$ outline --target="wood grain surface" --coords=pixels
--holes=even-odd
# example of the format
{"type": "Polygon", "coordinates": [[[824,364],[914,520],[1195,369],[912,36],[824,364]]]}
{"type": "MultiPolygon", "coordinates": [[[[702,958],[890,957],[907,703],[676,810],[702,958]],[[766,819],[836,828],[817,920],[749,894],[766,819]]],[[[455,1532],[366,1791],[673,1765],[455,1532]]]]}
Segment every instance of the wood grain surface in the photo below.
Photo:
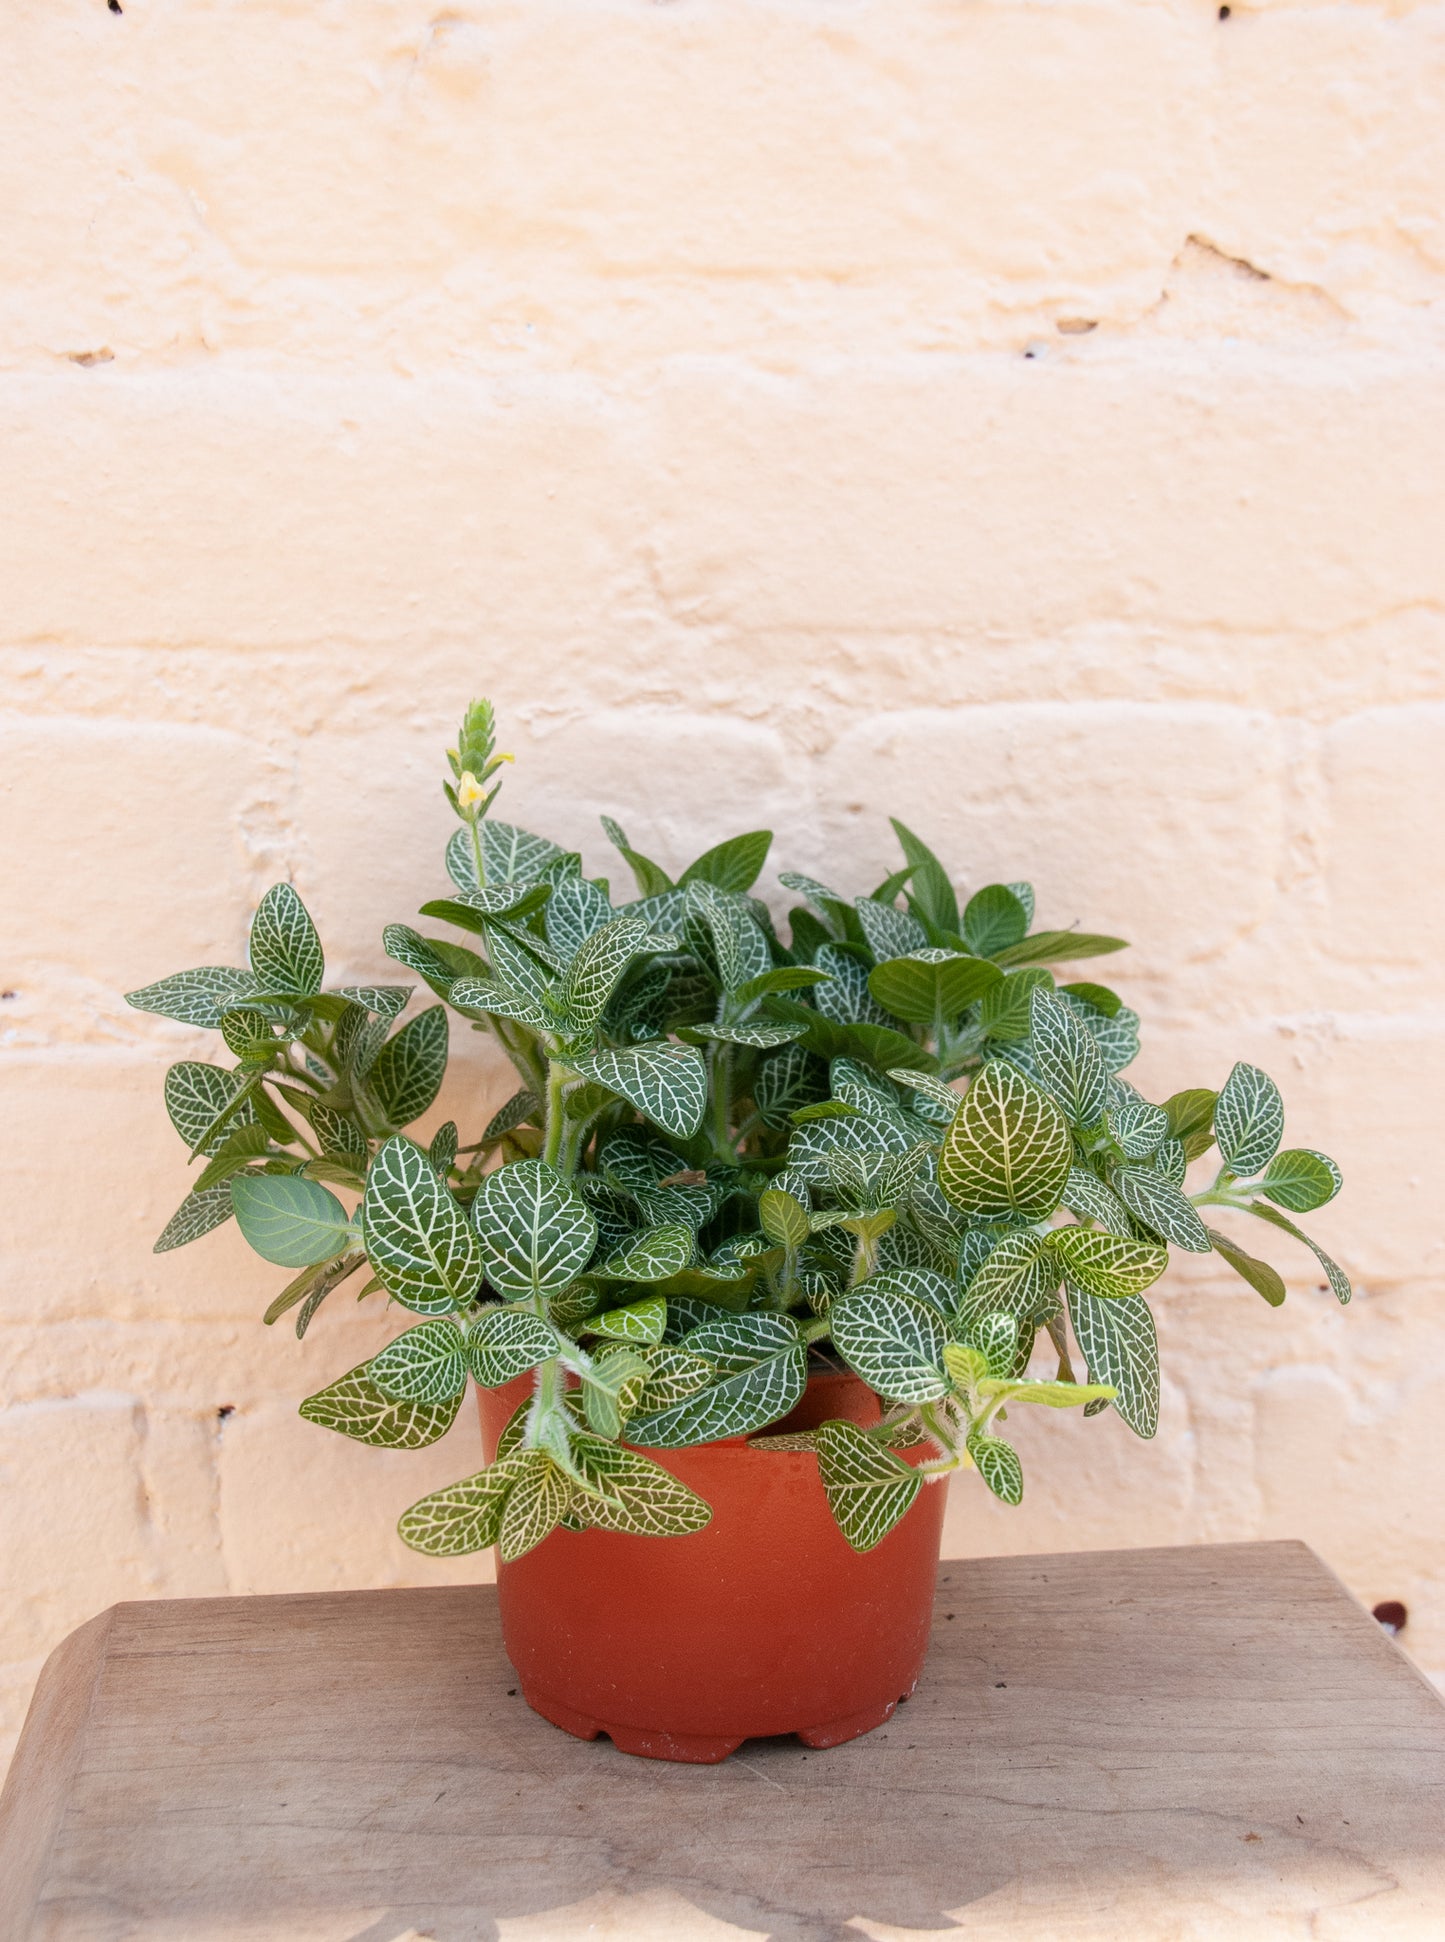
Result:
{"type": "Polygon", "coordinates": [[[719,1768],[664,1765],[565,1737],[526,1710],[502,1652],[491,1587],[122,1604],[73,1635],[47,1664],[0,1808],[0,1934],[6,1942],[115,1942],[135,1936],[178,1942],[714,1942],[748,1936],[783,1942],[910,1942],[948,1932],[971,1938],[1412,1938],[1445,1938],[1445,1705],[1303,1545],[1278,1543],[959,1561],[942,1566],[934,1644],[919,1693],[877,1734],[821,1754],[790,1740],[753,1742],[719,1768]]]}

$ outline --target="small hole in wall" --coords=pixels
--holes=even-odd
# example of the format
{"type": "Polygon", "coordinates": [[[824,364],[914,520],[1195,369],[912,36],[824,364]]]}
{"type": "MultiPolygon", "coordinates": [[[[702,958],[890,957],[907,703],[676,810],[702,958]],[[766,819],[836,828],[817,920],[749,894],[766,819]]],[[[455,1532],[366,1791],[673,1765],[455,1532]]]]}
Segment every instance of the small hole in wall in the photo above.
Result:
{"type": "Polygon", "coordinates": [[[122,14],[123,10],[120,0],[108,0],[108,7],[111,12],[118,15],[122,14]]]}
{"type": "Polygon", "coordinates": [[[1385,1631],[1392,1636],[1396,1636],[1405,1629],[1408,1621],[1408,1611],[1404,1603],[1396,1600],[1386,1600],[1373,1607],[1372,1615],[1385,1631]]]}
{"type": "Polygon", "coordinates": [[[1218,18],[1222,21],[1228,20],[1231,16],[1232,8],[1228,5],[1221,5],[1218,10],[1218,18]]]}
{"type": "Polygon", "coordinates": [[[18,994],[15,989],[6,989],[0,992],[0,1002],[9,1002],[13,1001],[17,998],[18,994]]]}
{"type": "Polygon", "coordinates": [[[221,1405],[216,1412],[218,1422],[224,1422],[230,1418],[235,1412],[235,1405],[221,1405]]]}

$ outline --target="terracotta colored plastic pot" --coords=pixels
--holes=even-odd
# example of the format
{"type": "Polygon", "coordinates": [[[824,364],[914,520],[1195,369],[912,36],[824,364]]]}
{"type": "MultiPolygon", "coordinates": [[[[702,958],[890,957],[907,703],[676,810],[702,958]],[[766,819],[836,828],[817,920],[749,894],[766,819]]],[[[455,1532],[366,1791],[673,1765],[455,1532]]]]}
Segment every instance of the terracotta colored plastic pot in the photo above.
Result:
{"type": "MultiPolygon", "coordinates": [[[[795,1733],[812,1748],[834,1746],[883,1724],[916,1685],[927,1648],[946,1490],[943,1482],[927,1485],[901,1523],[871,1553],[854,1553],[830,1515],[813,1453],[769,1451],[735,1438],[690,1449],[646,1452],[708,1500],[714,1515],[706,1529],[683,1537],[652,1538],[557,1530],[524,1558],[497,1566],[504,1643],[530,1707],[578,1738],[607,1733],[622,1751],[692,1763],[721,1761],[746,1738],[795,1733]]],[[[851,1374],[817,1374],[785,1427],[801,1430],[838,1416],[865,1424],[878,1419],[878,1399],[851,1374]]],[[[502,1390],[479,1391],[485,1448],[490,1462],[503,1426],[531,1389],[526,1377],[502,1390]]]]}

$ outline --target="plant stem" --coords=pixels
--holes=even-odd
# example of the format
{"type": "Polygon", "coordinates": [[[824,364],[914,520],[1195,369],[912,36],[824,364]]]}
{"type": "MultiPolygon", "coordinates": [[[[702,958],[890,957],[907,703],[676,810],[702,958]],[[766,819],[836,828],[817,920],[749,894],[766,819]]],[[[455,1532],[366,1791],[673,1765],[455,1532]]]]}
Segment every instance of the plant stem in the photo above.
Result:
{"type": "Polygon", "coordinates": [[[474,815],[470,820],[470,827],[478,886],[485,886],[486,876],[483,847],[480,834],[480,818],[474,815]]]}
{"type": "Polygon", "coordinates": [[[565,1065],[554,1059],[549,1059],[546,1092],[547,1106],[545,1143],[543,1157],[548,1164],[556,1166],[561,1155],[564,1126],[563,1089],[568,1071],[565,1065]]]}

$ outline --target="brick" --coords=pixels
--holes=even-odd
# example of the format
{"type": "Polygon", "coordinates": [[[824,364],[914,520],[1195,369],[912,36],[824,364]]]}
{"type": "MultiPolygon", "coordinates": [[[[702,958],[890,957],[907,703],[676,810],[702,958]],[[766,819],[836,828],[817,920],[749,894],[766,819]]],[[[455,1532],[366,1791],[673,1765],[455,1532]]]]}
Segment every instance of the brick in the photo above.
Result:
{"type": "Polygon", "coordinates": [[[1115,340],[1052,355],[899,361],[899,365],[786,376],[700,360],[668,376],[652,505],[660,585],[677,610],[718,626],[849,631],[948,629],[965,637],[1024,637],[1102,621],[1307,632],[1359,623],[1377,612],[1441,598],[1443,553],[1433,542],[1430,513],[1445,391],[1430,373],[1406,373],[1387,358],[1173,353],[1115,340]]]}
{"type": "Polygon", "coordinates": [[[1408,707],[1372,710],[1335,724],[1324,740],[1324,766],[1328,796],[1329,830],[1325,875],[1329,906],[1329,949],[1333,955],[1374,967],[1425,966],[1433,982],[1445,947],[1445,910],[1422,876],[1419,834],[1445,825],[1445,706],[1416,704],[1408,707]]]}
{"type": "MultiPolygon", "coordinates": [[[[1273,862],[1281,846],[1281,741],[1270,718],[1222,708],[1039,705],[881,715],[839,737],[817,768],[824,842],[814,875],[828,857],[849,858],[848,891],[864,891],[898,863],[886,816],[896,813],[958,871],[965,895],[990,881],[1029,877],[1037,887],[1039,924],[1082,927],[1132,939],[1137,947],[1118,961],[1133,975],[1219,955],[1274,907],[1273,862]]],[[[1108,960],[1093,966],[1106,979],[1114,967],[1108,960]]]]}

